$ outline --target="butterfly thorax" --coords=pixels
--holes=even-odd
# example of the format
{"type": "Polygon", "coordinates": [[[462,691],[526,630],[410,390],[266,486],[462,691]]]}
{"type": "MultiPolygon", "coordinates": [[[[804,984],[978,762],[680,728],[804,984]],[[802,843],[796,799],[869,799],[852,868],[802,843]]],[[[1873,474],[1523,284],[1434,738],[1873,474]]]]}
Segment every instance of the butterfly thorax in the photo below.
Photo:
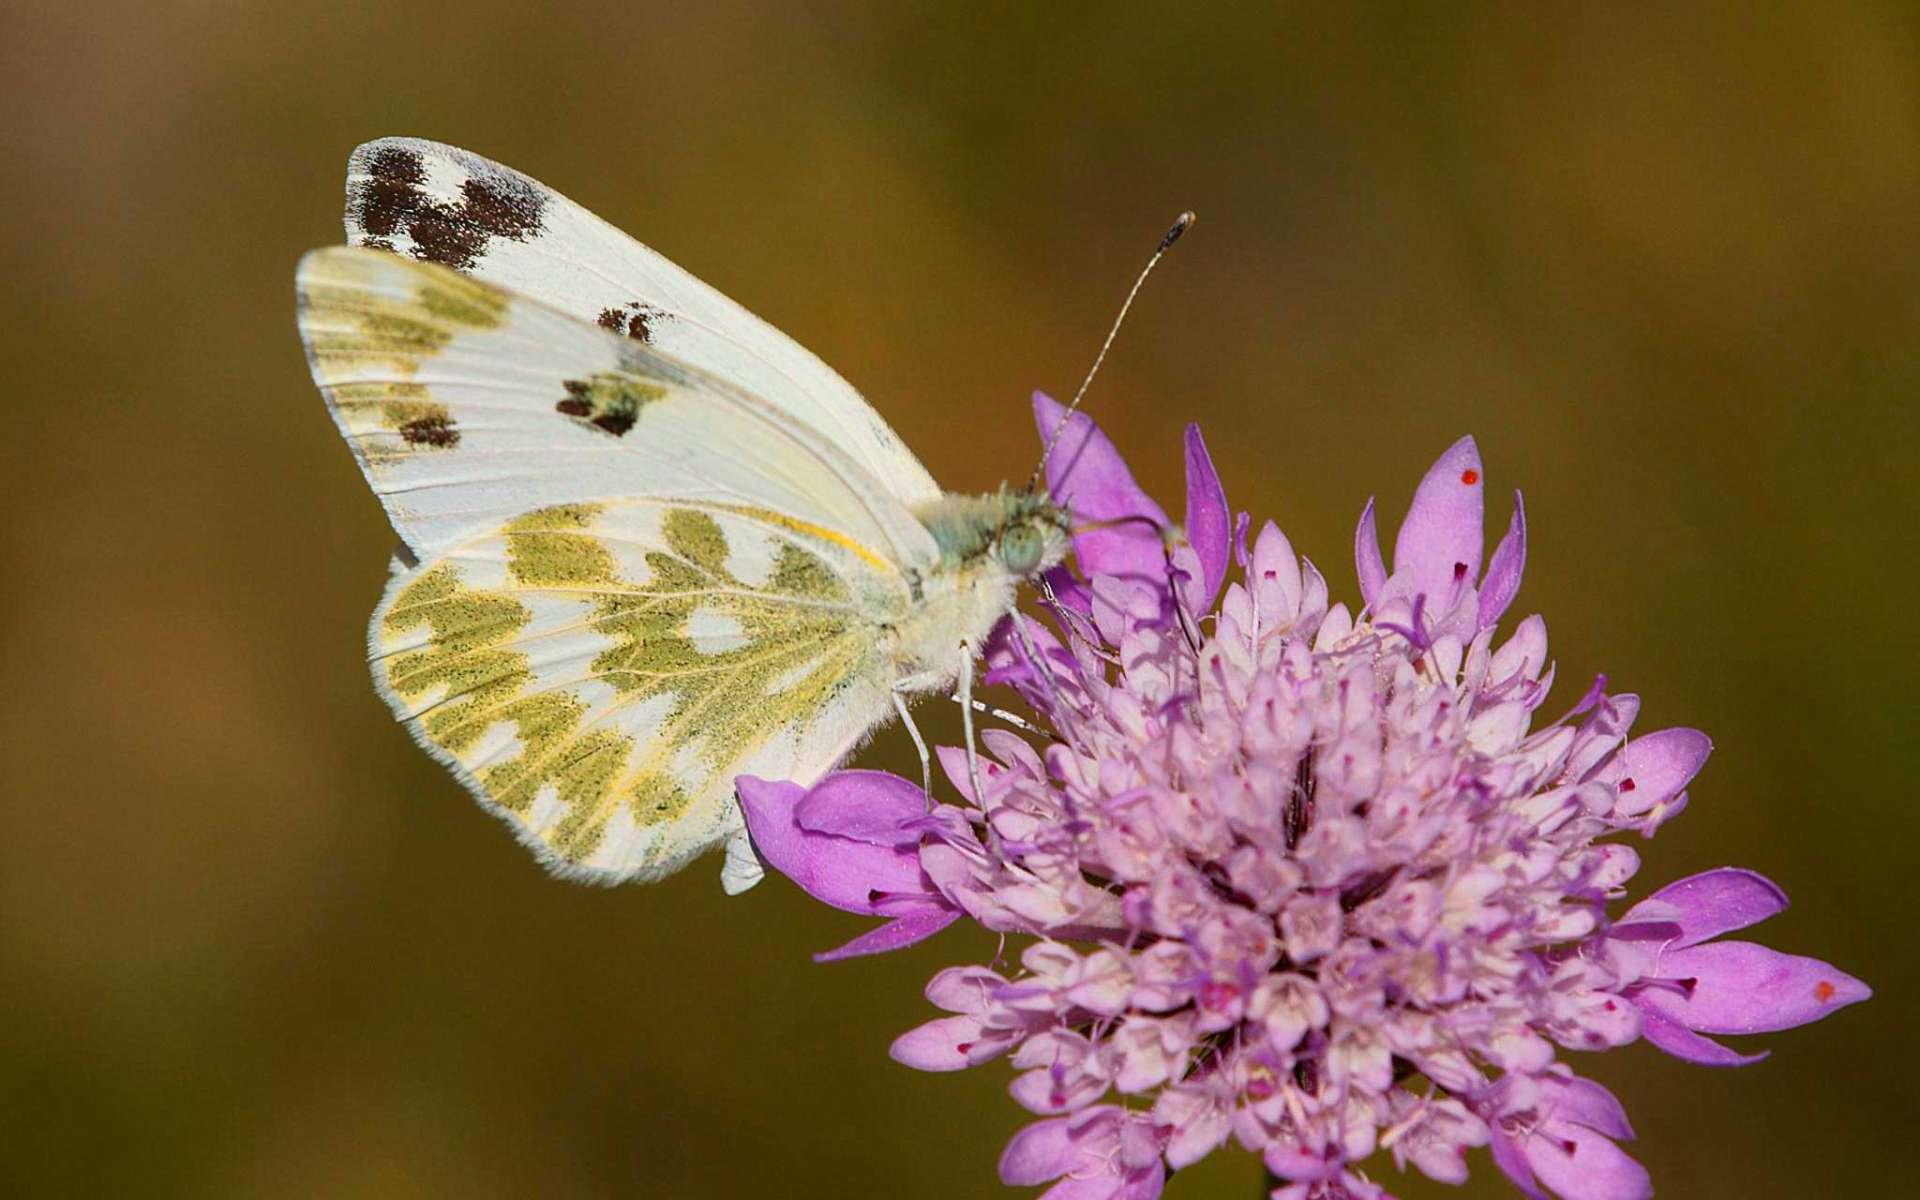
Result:
{"type": "Polygon", "coordinates": [[[1070,514],[1044,496],[1004,490],[987,495],[973,496],[950,494],[915,508],[914,514],[932,535],[939,552],[934,560],[918,568],[913,584],[920,595],[912,615],[896,629],[890,652],[902,677],[927,675],[930,687],[943,686],[957,674],[957,647],[963,640],[977,648],[1012,605],[1017,584],[1059,564],[1070,545],[1070,514]]]}

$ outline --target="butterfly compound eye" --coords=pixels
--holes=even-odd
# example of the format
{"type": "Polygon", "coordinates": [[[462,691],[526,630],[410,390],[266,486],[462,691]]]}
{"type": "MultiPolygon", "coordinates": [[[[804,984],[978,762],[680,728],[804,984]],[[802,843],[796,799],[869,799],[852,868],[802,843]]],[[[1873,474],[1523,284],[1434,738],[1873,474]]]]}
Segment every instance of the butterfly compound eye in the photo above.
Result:
{"type": "Polygon", "coordinates": [[[1025,575],[1037,568],[1045,551],[1045,542],[1039,530],[1030,525],[1023,524],[1014,526],[1003,533],[999,546],[999,555],[1004,566],[1014,574],[1025,575]]]}

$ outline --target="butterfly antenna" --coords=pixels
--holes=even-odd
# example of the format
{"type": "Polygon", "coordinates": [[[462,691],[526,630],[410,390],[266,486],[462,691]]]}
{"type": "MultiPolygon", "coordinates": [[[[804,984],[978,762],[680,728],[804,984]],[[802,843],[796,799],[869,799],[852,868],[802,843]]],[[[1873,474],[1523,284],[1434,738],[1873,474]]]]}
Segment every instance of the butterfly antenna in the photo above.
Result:
{"type": "Polygon", "coordinates": [[[1195,222],[1196,216],[1191,210],[1181,214],[1161,239],[1157,248],[1132,285],[1093,363],[1069,404],[1043,445],[1043,452],[1025,489],[1030,493],[1037,487],[1051,453],[1098,372],[1141,287],[1165,254],[1195,222]]]}

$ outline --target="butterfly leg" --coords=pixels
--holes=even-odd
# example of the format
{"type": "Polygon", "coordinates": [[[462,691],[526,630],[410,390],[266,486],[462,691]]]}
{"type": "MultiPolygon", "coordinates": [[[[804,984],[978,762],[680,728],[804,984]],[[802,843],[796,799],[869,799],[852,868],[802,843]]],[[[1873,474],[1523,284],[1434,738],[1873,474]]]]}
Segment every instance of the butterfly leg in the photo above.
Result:
{"type": "MultiPolygon", "coordinates": [[[[1008,710],[986,704],[974,699],[970,704],[975,711],[992,717],[1031,734],[1047,736],[1047,732],[1021,716],[1008,710]]],[[[959,694],[948,697],[958,704],[963,702],[959,694]]]]}
{"type": "Polygon", "coordinates": [[[926,743],[912,718],[904,697],[904,690],[897,682],[891,692],[892,701],[915,746],[920,762],[924,794],[930,812],[932,805],[931,790],[931,757],[926,743]]]}
{"type": "Polygon", "coordinates": [[[974,708],[972,690],[975,661],[973,643],[964,639],[959,645],[961,660],[957,676],[958,696],[962,712],[967,765],[975,805],[985,811],[985,794],[982,786],[974,724],[974,708]]]}
{"type": "Polygon", "coordinates": [[[1050,667],[1040,655],[1027,631],[1024,615],[1016,607],[1010,614],[1013,631],[1031,670],[1038,674],[1045,684],[1055,707],[1056,713],[1064,713],[1072,711],[1060,689],[1050,667]]]}

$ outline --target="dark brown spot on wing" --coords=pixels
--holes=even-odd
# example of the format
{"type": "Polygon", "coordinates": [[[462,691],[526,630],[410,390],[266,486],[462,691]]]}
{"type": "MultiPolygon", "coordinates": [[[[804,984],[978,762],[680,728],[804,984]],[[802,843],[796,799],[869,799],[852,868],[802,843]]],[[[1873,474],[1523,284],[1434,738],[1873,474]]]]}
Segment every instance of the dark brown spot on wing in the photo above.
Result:
{"type": "Polygon", "coordinates": [[[451,448],[457,446],[460,440],[460,434],[453,420],[449,416],[431,415],[406,422],[398,429],[402,437],[409,445],[437,448],[451,448]]]}
{"type": "Polygon", "coordinates": [[[651,343],[655,330],[655,323],[666,316],[662,310],[639,301],[632,301],[618,308],[607,308],[602,310],[597,319],[598,324],[611,331],[624,334],[643,343],[651,343]]]}
{"type": "Polygon", "coordinates": [[[585,418],[593,416],[593,405],[590,384],[585,380],[567,380],[562,383],[569,396],[556,403],[556,411],[566,415],[585,418]]]}
{"type": "Polygon", "coordinates": [[[366,233],[384,238],[400,230],[416,211],[419,199],[419,188],[426,182],[424,165],[419,153],[399,147],[382,147],[371,157],[367,165],[369,180],[357,188],[351,204],[360,225],[366,233]]]}
{"type": "Polygon", "coordinates": [[[493,239],[524,241],[539,231],[546,200],[537,187],[520,176],[465,161],[458,164],[470,174],[460,185],[460,199],[456,204],[436,199],[426,190],[427,173],[420,153],[401,147],[383,147],[368,158],[366,180],[356,183],[349,201],[350,216],[365,235],[365,242],[392,251],[399,236],[410,238],[412,256],[459,270],[471,269],[493,239]]]}
{"type": "Polygon", "coordinates": [[[403,147],[390,145],[382,148],[373,155],[368,164],[368,173],[376,181],[416,185],[425,181],[425,172],[423,160],[417,152],[403,147]]]}
{"type": "Polygon", "coordinates": [[[651,343],[653,336],[653,322],[659,314],[658,310],[646,305],[639,305],[629,318],[627,330],[628,336],[647,343],[651,343]]]}
{"type": "Polygon", "coordinates": [[[644,407],[665,397],[666,389],[659,384],[627,373],[617,371],[599,373],[587,378],[562,381],[566,396],[555,403],[555,410],[615,436],[622,436],[632,429],[644,407]]]}
{"type": "Polygon", "coordinates": [[[488,178],[470,178],[461,184],[466,218],[495,237],[522,240],[538,230],[545,197],[523,180],[513,176],[497,175],[488,178]]]}

